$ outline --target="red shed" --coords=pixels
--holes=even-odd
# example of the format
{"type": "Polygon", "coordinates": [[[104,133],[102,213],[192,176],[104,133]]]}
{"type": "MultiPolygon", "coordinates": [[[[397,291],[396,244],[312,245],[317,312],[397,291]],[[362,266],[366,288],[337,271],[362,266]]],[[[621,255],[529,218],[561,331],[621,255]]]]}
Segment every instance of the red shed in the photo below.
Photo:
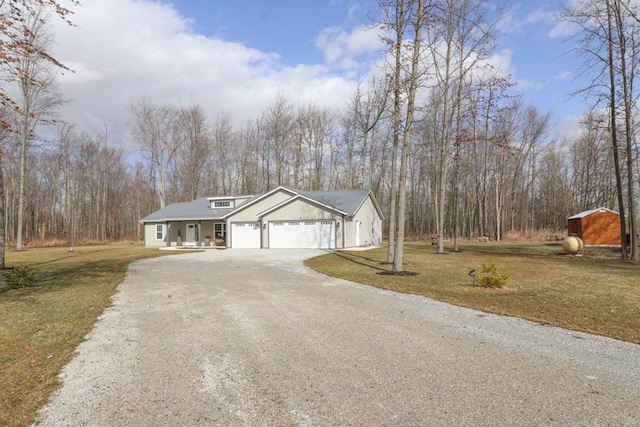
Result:
{"type": "Polygon", "coordinates": [[[575,235],[583,240],[585,245],[621,245],[621,225],[619,213],[613,211],[605,208],[599,208],[582,212],[568,218],[568,235],[575,235]]]}

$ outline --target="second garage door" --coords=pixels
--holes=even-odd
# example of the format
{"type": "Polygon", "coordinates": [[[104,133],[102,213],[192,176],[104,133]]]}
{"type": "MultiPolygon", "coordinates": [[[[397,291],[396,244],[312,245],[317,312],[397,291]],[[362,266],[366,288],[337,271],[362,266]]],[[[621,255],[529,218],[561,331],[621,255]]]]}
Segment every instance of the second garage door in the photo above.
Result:
{"type": "Polygon", "coordinates": [[[273,221],[269,222],[269,248],[312,248],[333,249],[336,247],[335,238],[335,221],[319,220],[310,220],[306,221],[273,221]]]}

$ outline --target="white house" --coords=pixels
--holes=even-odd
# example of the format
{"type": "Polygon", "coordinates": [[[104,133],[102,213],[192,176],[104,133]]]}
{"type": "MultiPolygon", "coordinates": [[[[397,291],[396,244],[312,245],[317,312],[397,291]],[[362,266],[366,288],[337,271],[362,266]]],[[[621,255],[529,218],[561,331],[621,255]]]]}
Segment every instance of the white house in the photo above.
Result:
{"type": "Polygon", "coordinates": [[[364,246],[380,246],[382,238],[382,212],[371,190],[342,190],[309,192],[281,186],[265,194],[246,196],[202,197],[190,202],[172,204],[140,220],[144,227],[144,241],[146,246],[177,246],[180,239],[184,245],[209,245],[222,238],[228,248],[320,248],[333,249],[364,246]]]}

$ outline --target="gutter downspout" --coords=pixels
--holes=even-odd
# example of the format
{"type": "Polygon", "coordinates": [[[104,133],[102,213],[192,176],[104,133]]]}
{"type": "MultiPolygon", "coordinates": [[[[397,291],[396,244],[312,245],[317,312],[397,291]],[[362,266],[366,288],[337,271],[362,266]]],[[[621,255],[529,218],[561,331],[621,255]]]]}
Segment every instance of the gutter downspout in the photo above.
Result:
{"type": "Polygon", "coordinates": [[[345,249],[346,247],[346,227],[345,216],[343,213],[342,218],[342,248],[345,249]]]}

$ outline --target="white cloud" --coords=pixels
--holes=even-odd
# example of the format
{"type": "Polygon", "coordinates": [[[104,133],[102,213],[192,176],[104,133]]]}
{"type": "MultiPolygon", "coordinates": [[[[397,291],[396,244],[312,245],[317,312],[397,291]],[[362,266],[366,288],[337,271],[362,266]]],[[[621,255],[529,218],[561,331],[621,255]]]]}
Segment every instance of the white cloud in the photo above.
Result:
{"type": "Polygon", "coordinates": [[[508,35],[518,34],[519,35],[535,33],[539,28],[547,26],[554,23],[555,19],[552,11],[548,10],[545,4],[535,5],[533,10],[527,12],[522,4],[518,4],[507,10],[497,26],[497,30],[501,33],[508,35]]]}
{"type": "Polygon", "coordinates": [[[317,38],[316,42],[316,46],[324,51],[324,56],[326,64],[342,64],[342,68],[356,68],[360,63],[358,58],[372,54],[378,54],[383,50],[383,45],[381,41],[377,29],[365,26],[359,26],[348,32],[340,28],[334,27],[324,29],[317,38]]]}
{"type": "Polygon", "coordinates": [[[581,127],[580,121],[584,118],[579,116],[573,115],[569,115],[562,118],[556,125],[552,131],[554,135],[560,138],[565,137],[571,140],[579,136],[581,127]]]}
{"type": "Polygon", "coordinates": [[[565,21],[558,21],[555,26],[551,29],[549,33],[549,37],[553,39],[564,38],[568,38],[574,35],[579,29],[577,25],[573,23],[565,21]]]}
{"type": "Polygon", "coordinates": [[[503,49],[496,52],[489,57],[487,61],[494,69],[495,74],[504,76],[515,73],[514,72],[512,61],[513,52],[509,49],[503,49]]]}
{"type": "Polygon", "coordinates": [[[554,80],[565,80],[570,78],[575,74],[571,71],[565,70],[564,71],[560,71],[554,76],[554,80]]]}
{"type": "MultiPolygon", "coordinates": [[[[258,116],[261,107],[272,99],[277,90],[283,89],[295,101],[309,100],[341,107],[352,83],[323,64],[284,67],[277,55],[262,52],[240,43],[234,43],[193,33],[191,21],[180,16],[171,6],[146,0],[95,0],[83,3],[72,18],[77,27],[70,27],[61,22],[55,24],[56,40],[55,57],[72,68],[75,73],[67,73],[59,79],[64,96],[72,100],[65,112],[65,118],[93,135],[102,130],[105,122],[110,125],[113,144],[127,145],[128,107],[143,97],[153,103],[188,104],[192,102],[202,105],[211,119],[225,112],[237,125],[258,116]]],[[[335,44],[340,50],[335,57],[342,65],[346,59],[370,50],[372,35],[361,29],[326,40],[328,44],[335,44]]]]}

